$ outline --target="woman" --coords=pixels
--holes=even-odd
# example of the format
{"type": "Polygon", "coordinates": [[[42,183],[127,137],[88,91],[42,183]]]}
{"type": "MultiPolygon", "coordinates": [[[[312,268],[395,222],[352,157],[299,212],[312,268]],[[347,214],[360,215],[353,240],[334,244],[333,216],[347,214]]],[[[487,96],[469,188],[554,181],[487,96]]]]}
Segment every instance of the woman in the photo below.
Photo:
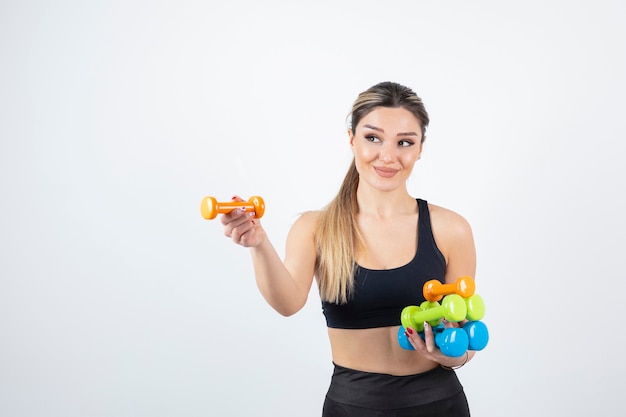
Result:
{"type": "Polygon", "coordinates": [[[415,351],[401,348],[397,338],[401,310],[407,305],[419,305],[423,300],[422,287],[427,280],[434,279],[451,283],[461,276],[474,276],[477,263],[471,228],[464,218],[450,210],[433,205],[409,195],[406,184],[415,164],[420,158],[429,118],[422,101],[411,89],[393,82],[383,82],[370,88],[359,95],[353,106],[348,136],[354,158],[338,194],[325,209],[302,214],[294,223],[287,237],[285,257],[281,260],[258,220],[238,209],[222,217],[225,234],[237,243],[250,248],[258,287],[267,302],[280,314],[290,317],[305,305],[314,276],[317,282],[327,323],[333,363],[335,367],[324,405],[323,417],[352,416],[469,416],[469,409],[463,389],[453,369],[462,366],[472,358],[474,351],[459,358],[444,356],[435,345],[432,330],[425,322],[425,341],[410,327],[405,331],[415,351]]]}

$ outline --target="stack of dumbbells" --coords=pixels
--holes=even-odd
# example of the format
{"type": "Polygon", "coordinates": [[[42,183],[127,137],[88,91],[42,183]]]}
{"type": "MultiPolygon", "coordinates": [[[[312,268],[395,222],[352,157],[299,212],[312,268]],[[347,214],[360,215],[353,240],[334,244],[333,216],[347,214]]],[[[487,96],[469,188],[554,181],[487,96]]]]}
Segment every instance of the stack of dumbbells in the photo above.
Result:
{"type": "Polygon", "coordinates": [[[425,283],[423,290],[425,301],[419,306],[406,306],[401,313],[401,325],[398,331],[398,340],[401,347],[408,350],[414,349],[407,339],[405,332],[407,327],[414,329],[424,338],[424,323],[427,322],[433,329],[435,344],[445,356],[458,357],[464,355],[467,350],[479,351],[485,348],[489,339],[488,327],[481,321],[485,313],[485,306],[481,296],[475,293],[475,283],[472,277],[466,276],[457,279],[455,284],[443,284],[437,280],[431,280],[425,283]],[[454,323],[466,321],[461,327],[444,327],[443,320],[454,323]]]}

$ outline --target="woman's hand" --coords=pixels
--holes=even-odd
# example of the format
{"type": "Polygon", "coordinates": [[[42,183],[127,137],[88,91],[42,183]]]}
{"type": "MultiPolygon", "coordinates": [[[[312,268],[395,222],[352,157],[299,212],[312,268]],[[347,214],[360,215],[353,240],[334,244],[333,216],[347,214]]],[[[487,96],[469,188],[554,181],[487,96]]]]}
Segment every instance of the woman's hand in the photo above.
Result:
{"type": "MultiPolygon", "coordinates": [[[[438,363],[443,366],[452,368],[464,364],[468,358],[464,355],[460,357],[452,357],[444,355],[439,348],[436,347],[434,335],[431,327],[426,321],[424,324],[424,341],[415,330],[411,328],[407,328],[406,331],[407,338],[416,351],[420,352],[425,358],[438,363]]],[[[444,327],[449,328],[454,327],[458,327],[460,323],[452,323],[444,320],[444,327]]]]}
{"type": "MultiPolygon", "coordinates": [[[[243,208],[238,208],[228,213],[221,216],[221,221],[224,226],[224,235],[232,239],[235,243],[245,247],[255,247],[261,244],[266,237],[265,233],[260,223],[259,219],[254,218],[255,212],[245,212],[243,208]]],[[[233,201],[243,201],[240,197],[233,197],[233,201]]]]}

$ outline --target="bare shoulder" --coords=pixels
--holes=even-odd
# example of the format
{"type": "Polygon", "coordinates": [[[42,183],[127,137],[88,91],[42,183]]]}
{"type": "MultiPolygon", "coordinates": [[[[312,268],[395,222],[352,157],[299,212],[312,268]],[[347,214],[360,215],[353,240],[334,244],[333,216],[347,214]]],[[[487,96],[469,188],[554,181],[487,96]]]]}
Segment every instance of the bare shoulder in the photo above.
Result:
{"type": "Polygon", "coordinates": [[[292,226],[290,232],[291,235],[306,236],[313,236],[315,231],[316,225],[320,215],[321,211],[307,211],[302,213],[297,217],[292,226]]]}
{"type": "Polygon", "coordinates": [[[470,276],[474,277],[476,272],[476,253],[472,230],[468,221],[461,215],[451,210],[438,206],[429,204],[431,216],[431,222],[433,235],[437,246],[442,253],[446,261],[446,265],[445,282],[452,283],[460,276],[470,276]]]}
{"type": "Polygon", "coordinates": [[[319,218],[321,211],[305,211],[299,215],[294,223],[294,225],[298,224],[301,227],[314,228],[319,218]]]}
{"type": "Polygon", "coordinates": [[[473,234],[471,226],[465,217],[454,211],[437,205],[429,204],[429,208],[431,219],[432,230],[437,244],[444,254],[449,254],[450,252],[464,247],[473,248],[473,234]]]}
{"type": "Polygon", "coordinates": [[[454,211],[440,206],[429,203],[429,209],[431,217],[431,222],[434,228],[442,230],[447,230],[452,233],[456,232],[461,233],[471,232],[471,226],[465,217],[454,211]]]}

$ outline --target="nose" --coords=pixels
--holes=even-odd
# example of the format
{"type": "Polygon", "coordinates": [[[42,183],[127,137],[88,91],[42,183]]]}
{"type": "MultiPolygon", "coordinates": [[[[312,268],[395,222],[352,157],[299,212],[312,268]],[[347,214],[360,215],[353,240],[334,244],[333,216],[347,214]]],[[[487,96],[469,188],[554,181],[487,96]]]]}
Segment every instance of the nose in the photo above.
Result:
{"type": "Polygon", "coordinates": [[[388,163],[393,162],[396,156],[396,149],[394,145],[391,141],[388,141],[384,142],[380,149],[379,155],[379,159],[381,162],[388,163]]]}

